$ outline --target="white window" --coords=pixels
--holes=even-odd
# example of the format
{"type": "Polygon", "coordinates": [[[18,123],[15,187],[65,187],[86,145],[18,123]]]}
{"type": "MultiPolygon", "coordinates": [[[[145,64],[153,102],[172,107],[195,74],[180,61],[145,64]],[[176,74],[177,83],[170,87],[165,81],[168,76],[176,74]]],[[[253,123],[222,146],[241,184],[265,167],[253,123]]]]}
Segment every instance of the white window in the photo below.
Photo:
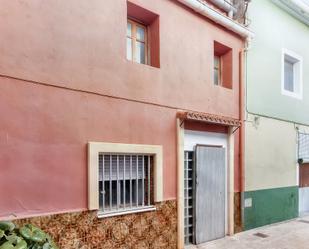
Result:
{"type": "Polygon", "coordinates": [[[88,147],[89,151],[89,157],[88,161],[89,173],[88,187],[89,195],[89,209],[94,210],[98,210],[99,217],[104,217],[118,215],[126,213],[141,212],[155,210],[154,202],[162,201],[162,146],[146,145],[122,144],[90,142],[88,147]]]}
{"type": "Polygon", "coordinates": [[[214,58],[214,84],[217,85],[222,85],[221,82],[222,84],[221,78],[222,80],[221,73],[221,56],[219,56],[215,55],[214,58]]]}
{"type": "Polygon", "coordinates": [[[296,98],[301,99],[302,99],[302,83],[303,85],[302,78],[302,57],[289,50],[283,49],[282,56],[282,71],[281,90],[283,95],[285,95],[296,98]]]}
{"type": "Polygon", "coordinates": [[[141,64],[147,64],[147,49],[148,45],[147,36],[147,27],[139,23],[132,20],[128,19],[127,24],[127,59],[141,64]]]}

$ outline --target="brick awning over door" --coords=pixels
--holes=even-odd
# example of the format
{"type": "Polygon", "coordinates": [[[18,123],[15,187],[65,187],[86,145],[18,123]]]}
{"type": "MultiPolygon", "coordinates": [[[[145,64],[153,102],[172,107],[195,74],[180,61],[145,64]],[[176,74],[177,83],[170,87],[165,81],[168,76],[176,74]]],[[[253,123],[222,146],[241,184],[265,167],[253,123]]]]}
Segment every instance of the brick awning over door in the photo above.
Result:
{"type": "Polygon", "coordinates": [[[198,121],[208,123],[217,124],[227,126],[233,126],[238,127],[241,125],[241,121],[240,120],[222,116],[211,114],[198,112],[186,111],[181,111],[177,113],[177,117],[183,120],[196,121],[198,121]]]}

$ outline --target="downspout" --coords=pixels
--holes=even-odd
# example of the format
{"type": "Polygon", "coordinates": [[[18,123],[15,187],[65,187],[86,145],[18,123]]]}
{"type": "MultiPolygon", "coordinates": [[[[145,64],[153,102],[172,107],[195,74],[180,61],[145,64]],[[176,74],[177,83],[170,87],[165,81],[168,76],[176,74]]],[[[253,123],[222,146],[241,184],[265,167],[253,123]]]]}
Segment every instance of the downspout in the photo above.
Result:
{"type": "Polygon", "coordinates": [[[300,0],[291,0],[292,4],[293,4],[299,8],[307,14],[309,14],[309,8],[308,4],[307,4],[300,0]]]}
{"type": "Polygon", "coordinates": [[[239,162],[240,168],[240,200],[241,218],[241,222],[242,230],[244,230],[244,220],[245,220],[244,216],[245,184],[245,123],[246,119],[245,116],[247,108],[246,103],[246,92],[247,80],[246,71],[247,57],[247,53],[250,48],[251,43],[251,39],[247,37],[245,48],[241,50],[240,55],[240,77],[239,92],[240,96],[239,105],[239,117],[241,122],[240,133],[240,142],[239,146],[240,150],[240,158],[239,162]]]}
{"type": "Polygon", "coordinates": [[[308,4],[301,0],[272,0],[272,2],[287,12],[300,21],[309,26],[309,4],[308,4]]]}
{"type": "Polygon", "coordinates": [[[203,2],[199,0],[178,0],[178,1],[197,12],[202,15],[208,18],[222,26],[244,38],[251,37],[255,36],[253,35],[255,34],[245,27],[241,25],[232,19],[217,11],[210,6],[205,2],[203,2]]]}
{"type": "Polygon", "coordinates": [[[244,190],[244,169],[243,165],[244,165],[243,161],[244,149],[243,143],[244,143],[244,117],[244,58],[245,49],[241,49],[243,50],[240,53],[240,59],[239,57],[240,63],[240,74],[239,93],[240,97],[239,100],[239,118],[241,122],[240,131],[240,162],[241,174],[240,191],[243,192],[244,190]]]}
{"type": "Polygon", "coordinates": [[[234,12],[235,11],[230,10],[228,13],[228,17],[231,18],[233,18],[234,12]]]}
{"type": "Polygon", "coordinates": [[[229,17],[232,18],[233,18],[233,14],[237,11],[235,7],[229,2],[231,1],[223,0],[209,0],[221,9],[227,12],[229,17]]]}
{"type": "Polygon", "coordinates": [[[243,158],[245,147],[244,145],[245,141],[244,133],[245,129],[245,114],[247,110],[246,105],[246,88],[247,84],[246,69],[247,57],[247,53],[250,48],[251,43],[251,39],[247,38],[246,40],[245,47],[241,50],[240,55],[240,83],[239,90],[240,98],[239,105],[240,113],[239,117],[242,124],[240,130],[241,140],[240,142],[243,147],[242,148],[241,152],[242,160],[240,160],[241,168],[241,180],[240,191],[245,191],[245,179],[244,158],[243,158]]]}
{"type": "Polygon", "coordinates": [[[240,177],[240,205],[241,225],[243,231],[244,229],[244,203],[245,181],[245,161],[244,163],[245,157],[244,159],[245,148],[244,143],[245,145],[245,131],[244,110],[244,58],[246,49],[242,49],[239,55],[240,65],[240,73],[239,94],[240,95],[239,102],[239,118],[241,122],[240,131],[239,145],[240,153],[239,157],[240,177]]]}

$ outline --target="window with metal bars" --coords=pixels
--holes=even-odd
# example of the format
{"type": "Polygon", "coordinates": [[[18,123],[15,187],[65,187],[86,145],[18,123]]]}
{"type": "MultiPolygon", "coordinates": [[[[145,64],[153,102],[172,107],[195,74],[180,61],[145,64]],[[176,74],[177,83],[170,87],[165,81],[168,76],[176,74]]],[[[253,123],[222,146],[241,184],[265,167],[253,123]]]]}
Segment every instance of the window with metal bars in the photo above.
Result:
{"type": "Polygon", "coordinates": [[[305,163],[309,162],[309,133],[305,133],[299,132],[298,135],[298,159],[299,159],[301,163],[305,163]]]}
{"type": "Polygon", "coordinates": [[[99,154],[99,201],[100,211],[103,215],[110,216],[123,213],[146,211],[153,208],[153,186],[152,174],[153,157],[149,155],[141,155],[129,154],[125,155],[113,154],[99,154]]]}

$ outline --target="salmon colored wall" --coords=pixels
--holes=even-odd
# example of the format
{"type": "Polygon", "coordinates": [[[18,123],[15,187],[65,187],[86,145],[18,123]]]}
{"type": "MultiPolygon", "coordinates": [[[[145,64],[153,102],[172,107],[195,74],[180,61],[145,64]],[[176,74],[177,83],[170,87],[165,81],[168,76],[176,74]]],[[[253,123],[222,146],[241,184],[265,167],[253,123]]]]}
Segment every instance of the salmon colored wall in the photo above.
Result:
{"type": "Polygon", "coordinates": [[[0,182],[0,218],[12,212],[22,215],[85,209],[87,200],[86,145],[88,141],[131,143],[162,144],[164,151],[164,199],[176,199],[176,109],[192,110],[239,118],[239,52],[243,46],[243,41],[237,36],[174,1],[156,0],[155,6],[152,0],[132,0],[132,2],[159,15],[160,39],[160,68],[136,64],[126,60],[126,23],[127,13],[125,0],[85,1],[68,0],[64,1],[25,1],[11,0],[1,2],[0,15],[0,111],[2,118],[0,125],[0,163],[1,167],[0,182]],[[233,90],[214,86],[212,73],[214,40],[225,44],[233,49],[233,90]],[[47,85],[40,85],[33,82],[40,82],[47,85]],[[4,76],[14,77],[22,80],[9,78],[4,76]]]}
{"type": "Polygon", "coordinates": [[[163,145],[164,169],[164,199],[174,199],[176,195],[176,110],[149,105],[88,94],[51,87],[42,86],[11,79],[0,78],[0,111],[1,115],[0,144],[0,160],[1,164],[0,185],[0,217],[6,216],[11,213],[24,214],[65,210],[82,209],[87,207],[87,157],[86,146],[88,141],[96,141],[163,145]]]}
{"type": "Polygon", "coordinates": [[[239,59],[238,55],[243,45],[243,41],[236,35],[218,26],[175,1],[157,0],[154,5],[152,0],[131,0],[135,3],[159,15],[160,21],[160,68],[141,65],[126,60],[126,27],[127,9],[125,0],[93,0],[92,2],[71,0],[63,1],[48,1],[43,3],[38,0],[23,2],[15,0],[1,2],[0,20],[1,40],[0,73],[25,79],[39,81],[61,86],[92,91],[117,96],[157,103],[184,109],[213,113],[238,118],[238,103],[239,59]],[[214,40],[225,44],[233,49],[233,63],[235,64],[233,78],[234,90],[217,87],[213,85],[213,52],[214,40]]]}

